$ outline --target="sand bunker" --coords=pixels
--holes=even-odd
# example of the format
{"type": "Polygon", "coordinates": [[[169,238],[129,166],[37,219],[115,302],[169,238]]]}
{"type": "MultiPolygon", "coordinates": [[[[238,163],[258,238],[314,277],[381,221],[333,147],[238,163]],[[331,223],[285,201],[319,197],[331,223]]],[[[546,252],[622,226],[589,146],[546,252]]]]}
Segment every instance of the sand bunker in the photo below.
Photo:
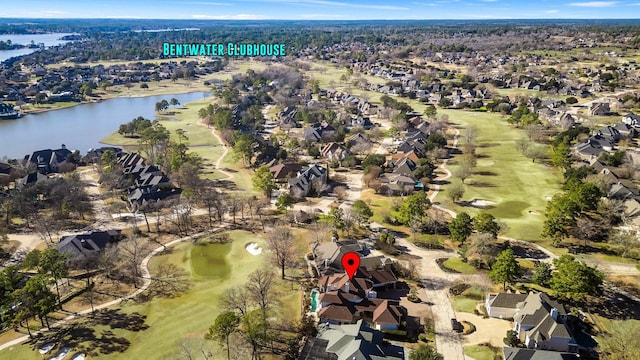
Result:
{"type": "Polygon", "coordinates": [[[256,256],[262,253],[262,249],[257,243],[253,242],[246,245],[245,248],[249,253],[255,256],[256,256]]]}
{"type": "Polygon", "coordinates": [[[475,207],[484,207],[488,206],[496,204],[495,203],[495,202],[487,200],[473,200],[470,204],[475,207]]]}

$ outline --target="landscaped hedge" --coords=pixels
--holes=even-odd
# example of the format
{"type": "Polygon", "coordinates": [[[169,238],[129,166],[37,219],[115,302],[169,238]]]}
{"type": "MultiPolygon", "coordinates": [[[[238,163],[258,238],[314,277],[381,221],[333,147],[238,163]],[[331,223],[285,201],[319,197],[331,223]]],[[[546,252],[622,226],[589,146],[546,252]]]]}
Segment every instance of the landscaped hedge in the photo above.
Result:
{"type": "Polygon", "coordinates": [[[471,287],[469,284],[463,283],[459,283],[450,287],[449,291],[451,295],[457,296],[461,294],[466,290],[471,287]]]}
{"type": "Polygon", "coordinates": [[[463,335],[467,335],[472,333],[476,331],[476,329],[475,325],[467,321],[461,321],[464,327],[463,335]]]}
{"type": "Polygon", "coordinates": [[[380,330],[384,333],[384,338],[389,339],[387,340],[404,341],[409,341],[413,340],[407,337],[407,331],[398,329],[397,330],[385,329],[380,330]]]}

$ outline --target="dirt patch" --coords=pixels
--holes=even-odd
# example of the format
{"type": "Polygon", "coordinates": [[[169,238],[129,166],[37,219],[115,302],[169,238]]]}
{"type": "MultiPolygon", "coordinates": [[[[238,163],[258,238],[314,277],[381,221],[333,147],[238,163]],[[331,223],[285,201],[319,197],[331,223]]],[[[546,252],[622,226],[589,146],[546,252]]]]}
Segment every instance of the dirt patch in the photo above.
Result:
{"type": "Polygon", "coordinates": [[[608,276],[608,280],[617,287],[637,297],[640,297],[640,283],[637,278],[638,277],[632,276],[608,276]]]}

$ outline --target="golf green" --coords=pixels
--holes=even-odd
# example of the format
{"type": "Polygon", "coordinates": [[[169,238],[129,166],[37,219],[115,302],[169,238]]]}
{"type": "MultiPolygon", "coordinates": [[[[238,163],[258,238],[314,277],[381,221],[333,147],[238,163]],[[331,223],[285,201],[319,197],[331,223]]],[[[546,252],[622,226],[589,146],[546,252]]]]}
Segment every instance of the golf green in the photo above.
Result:
{"type": "Polygon", "coordinates": [[[193,246],[190,250],[192,273],[200,277],[208,278],[225,279],[229,278],[231,269],[227,261],[227,256],[231,250],[231,243],[224,244],[205,244],[193,246]]]}

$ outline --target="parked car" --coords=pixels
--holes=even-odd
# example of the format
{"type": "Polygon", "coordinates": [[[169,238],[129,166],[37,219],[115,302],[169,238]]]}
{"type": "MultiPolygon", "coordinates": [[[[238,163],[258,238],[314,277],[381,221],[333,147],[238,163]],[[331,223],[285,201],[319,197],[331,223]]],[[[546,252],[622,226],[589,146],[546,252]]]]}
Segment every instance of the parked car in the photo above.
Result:
{"type": "Polygon", "coordinates": [[[461,332],[463,331],[463,327],[461,323],[456,320],[458,319],[452,318],[451,321],[452,329],[457,332],[461,332]]]}

